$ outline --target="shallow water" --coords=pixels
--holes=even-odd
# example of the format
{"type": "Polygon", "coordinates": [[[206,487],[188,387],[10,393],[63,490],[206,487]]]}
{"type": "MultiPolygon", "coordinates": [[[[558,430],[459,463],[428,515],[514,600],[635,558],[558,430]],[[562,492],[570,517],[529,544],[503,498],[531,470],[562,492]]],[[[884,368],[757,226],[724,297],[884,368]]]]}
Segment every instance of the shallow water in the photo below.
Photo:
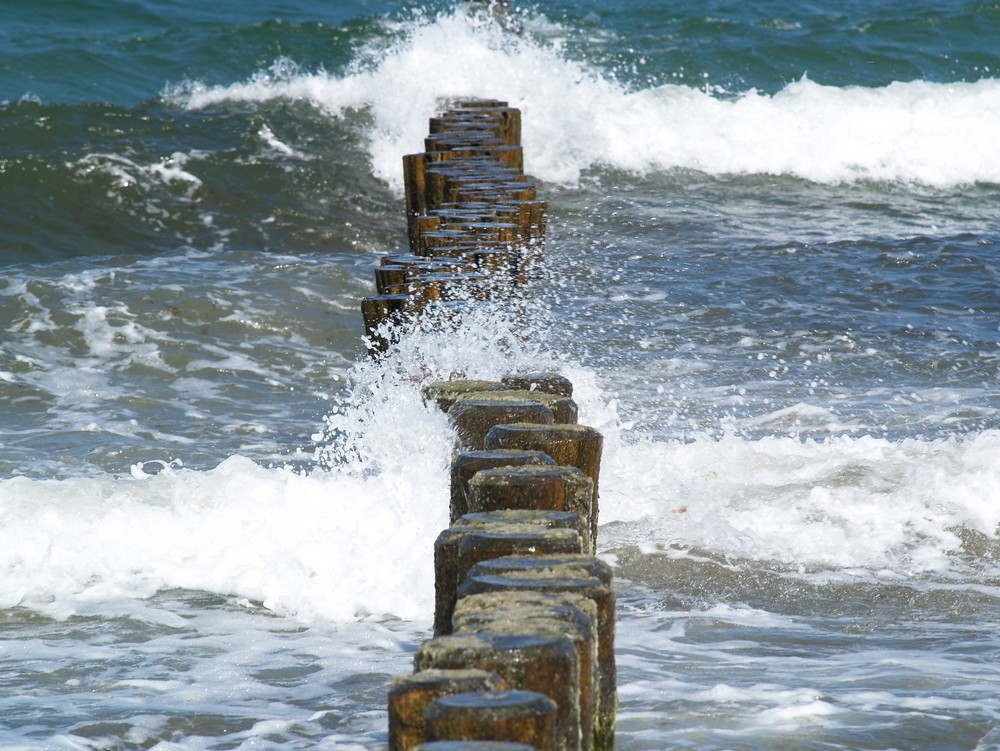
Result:
{"type": "Polygon", "coordinates": [[[7,54],[0,68],[0,321],[0,715],[0,745],[12,749],[382,748],[386,741],[385,690],[429,632],[432,604],[431,542],[447,521],[447,466],[453,442],[445,418],[420,402],[418,383],[457,372],[490,379],[521,368],[555,367],[575,382],[582,421],[603,431],[600,554],[617,566],[620,749],[1000,749],[996,679],[1000,484],[1000,280],[995,208],[1000,188],[996,30],[1000,14],[989,4],[804,6],[545,3],[518,7],[519,34],[445,4],[245,2],[237,13],[225,8],[80,0],[43,9],[19,2],[0,34],[7,54]],[[531,290],[524,315],[483,308],[454,333],[427,322],[381,367],[364,360],[360,311],[378,255],[404,245],[400,155],[418,150],[440,97],[469,94],[502,98],[523,109],[526,162],[549,202],[546,277],[531,290]]]}

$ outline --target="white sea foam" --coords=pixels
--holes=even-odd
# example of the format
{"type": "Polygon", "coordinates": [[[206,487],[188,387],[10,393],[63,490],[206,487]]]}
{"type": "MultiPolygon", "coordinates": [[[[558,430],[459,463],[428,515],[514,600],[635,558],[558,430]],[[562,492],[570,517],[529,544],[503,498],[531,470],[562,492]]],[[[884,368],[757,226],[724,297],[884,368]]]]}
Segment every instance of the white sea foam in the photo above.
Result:
{"type": "MultiPolygon", "coordinates": [[[[542,311],[532,313],[543,329],[526,331],[523,321],[483,305],[456,323],[428,315],[380,364],[360,360],[350,372],[352,388],[317,433],[316,469],[307,474],[262,466],[235,454],[208,472],[148,462],[116,472],[58,480],[7,479],[0,482],[0,607],[22,605],[58,615],[105,610],[125,598],[141,598],[171,588],[201,589],[261,602],[276,612],[340,622],[371,613],[425,619],[432,608],[432,542],[446,524],[447,468],[452,438],[443,415],[421,402],[420,384],[459,373],[469,378],[495,378],[520,369],[556,368],[573,380],[583,422],[599,429],[607,440],[602,468],[601,521],[603,549],[633,544],[643,550],[671,552],[693,547],[730,557],[768,560],[844,576],[904,577],[928,571],[947,574],[962,564],[963,530],[995,540],[1000,519],[999,432],[988,431],[962,439],[897,441],[846,434],[820,440],[701,436],[687,442],[626,442],[615,400],[600,389],[595,371],[551,359],[544,338],[559,334],[542,311]]],[[[138,425],[112,424],[88,403],[116,386],[107,382],[120,360],[164,340],[126,310],[95,304],[89,294],[108,280],[94,275],[71,275],[60,282],[81,292],[74,306],[81,356],[43,381],[50,392],[62,388],[79,411],[63,422],[76,430],[138,432],[138,425]]],[[[199,378],[200,367],[256,368],[239,353],[205,344],[200,357],[187,359],[173,387],[186,393],[185,414],[195,413],[192,394],[204,391],[212,402],[222,385],[199,378]]],[[[257,435],[269,427],[265,412],[232,428],[257,435]]],[[[795,414],[826,421],[823,411],[797,404],[795,414]]],[[[169,442],[183,459],[189,448],[180,437],[169,442]]]]}
{"type": "Polygon", "coordinates": [[[268,125],[264,124],[258,129],[256,134],[262,144],[265,148],[265,152],[280,157],[287,157],[304,158],[305,155],[282,141],[276,136],[268,125]]]}
{"type": "Polygon", "coordinates": [[[912,181],[939,187],[1000,180],[1000,79],[963,83],[900,82],[878,88],[827,86],[804,77],[774,93],[709,91],[681,85],[628,87],[613,72],[571,57],[545,19],[529,19],[526,35],[509,34],[494,22],[456,10],[417,18],[400,26],[390,45],[359,49],[353,65],[341,73],[304,72],[285,59],[243,82],[221,87],[192,83],[170,87],[164,95],[179,106],[201,108],[231,101],[308,100],[336,117],[350,110],[368,109],[374,119],[366,139],[374,173],[397,188],[401,187],[400,155],[414,150],[425,134],[427,120],[439,110],[442,98],[472,95],[504,99],[524,111],[523,139],[529,172],[544,180],[572,184],[590,167],[609,167],[641,173],[660,170],[691,169],[713,174],[784,174],[824,183],[860,180],[912,181]]]}
{"type": "Polygon", "coordinates": [[[418,387],[419,378],[435,377],[433,365],[423,359],[416,383],[406,362],[395,372],[360,362],[355,371],[357,400],[349,401],[328,426],[337,433],[319,455],[326,468],[303,474],[284,468],[265,468],[241,456],[232,456],[210,471],[189,470],[176,463],[137,463],[128,475],[102,474],[94,477],[59,480],[32,480],[18,476],[0,483],[0,608],[22,605],[60,617],[83,612],[105,613],[123,598],[142,598],[172,588],[198,589],[250,599],[278,613],[336,621],[386,614],[417,620],[430,616],[433,601],[432,542],[447,522],[447,464],[453,440],[444,415],[422,402],[418,387]]]}
{"type": "Polygon", "coordinates": [[[132,188],[137,188],[148,192],[156,186],[165,185],[178,185],[182,190],[182,195],[190,200],[202,185],[202,180],[185,168],[190,160],[198,154],[175,152],[169,156],[147,164],[119,154],[92,153],[85,156],[67,166],[81,177],[88,177],[96,174],[111,178],[108,193],[109,197],[119,199],[121,191],[132,188]]]}
{"type": "Polygon", "coordinates": [[[106,604],[102,612],[108,616],[90,634],[32,617],[26,628],[9,630],[0,660],[6,681],[21,690],[5,691],[0,700],[0,710],[7,721],[0,725],[0,746],[4,749],[95,749],[124,744],[206,751],[218,745],[219,736],[247,748],[295,746],[302,738],[321,738],[323,747],[364,751],[384,742],[386,722],[384,707],[372,701],[368,684],[384,691],[386,676],[406,673],[413,658],[405,648],[424,634],[417,626],[401,633],[405,623],[316,624],[309,628],[262,614],[260,608],[234,598],[206,598],[183,592],[166,594],[149,603],[134,601],[106,604]],[[345,682],[354,689],[340,692],[345,682]]]}
{"type": "Polygon", "coordinates": [[[963,545],[958,530],[968,530],[995,540],[1000,526],[1000,472],[992,458],[1000,448],[1000,432],[988,431],[961,439],[892,441],[866,436],[836,436],[820,442],[784,436],[751,440],[731,435],[720,439],[706,437],[686,443],[643,443],[632,446],[612,446],[602,466],[602,522],[623,521],[604,537],[604,545],[635,544],[650,552],[669,545],[694,546],[734,557],[848,571],[859,569],[890,576],[949,571],[963,545]]]}
{"type": "MultiPolygon", "coordinates": [[[[625,442],[616,402],[600,390],[594,371],[552,360],[544,354],[544,330],[527,332],[521,319],[477,305],[459,322],[428,315],[380,362],[359,361],[350,372],[352,387],[317,434],[316,468],[309,473],[263,467],[241,456],[231,456],[209,472],[173,464],[137,463],[131,472],[61,480],[6,479],[0,489],[0,607],[22,605],[57,615],[106,609],[122,598],[144,597],[168,588],[200,589],[245,598],[298,618],[342,621],[384,612],[416,621],[429,615],[433,602],[432,542],[447,522],[447,466],[454,440],[444,415],[421,401],[420,384],[459,374],[471,378],[495,378],[521,369],[556,368],[573,380],[583,422],[601,430],[606,440],[602,467],[601,520],[603,549],[632,544],[652,552],[696,547],[734,558],[773,560],[813,570],[893,576],[930,571],[947,573],[959,560],[960,528],[994,539],[1000,522],[1000,475],[994,459],[1000,447],[1000,432],[988,431],[963,439],[894,441],[845,434],[818,441],[793,438],[700,437],[688,442],[625,442]]],[[[108,312],[93,308],[87,340],[94,352],[111,345],[104,329],[108,312]]],[[[267,429],[259,420],[245,430],[267,429]]]]}
{"type": "Polygon", "coordinates": [[[167,468],[150,477],[141,467],[130,477],[103,476],[86,480],[38,481],[16,478],[0,482],[1,555],[0,607],[28,606],[58,617],[81,612],[97,612],[123,598],[146,597],[161,589],[192,588],[249,598],[278,613],[295,614],[303,619],[349,620],[372,613],[419,619],[430,612],[432,583],[426,544],[446,523],[446,512],[438,500],[447,494],[435,449],[425,440],[423,453],[406,457],[405,474],[358,478],[335,472],[303,476],[283,469],[265,469],[242,457],[232,457],[206,472],[167,468]],[[406,493],[398,486],[406,477],[406,493]]]}
{"type": "Polygon", "coordinates": [[[123,601],[175,588],[202,590],[249,599],[275,612],[304,620],[347,621],[369,615],[389,614],[411,620],[428,619],[433,610],[433,540],[447,524],[448,468],[454,437],[443,413],[422,401],[420,383],[451,376],[457,366],[472,378],[494,377],[539,363],[536,349],[520,338],[522,325],[481,308],[462,326],[446,330],[429,315],[381,364],[361,360],[352,371],[353,390],[318,435],[317,467],[310,473],[261,466],[242,456],[232,456],[210,471],[195,471],[174,462],[138,462],[130,472],[60,480],[33,480],[19,476],[0,483],[0,608],[22,605],[60,618],[76,613],[109,614],[123,601]]]}
{"type": "MultiPolygon", "coordinates": [[[[512,327],[480,309],[481,320],[450,332],[420,327],[380,364],[360,361],[352,371],[353,392],[328,419],[316,458],[322,466],[307,474],[262,466],[236,455],[209,471],[191,471],[175,464],[140,463],[128,474],[61,480],[7,479],[0,489],[0,607],[26,606],[57,616],[106,611],[120,601],[174,588],[200,589],[248,599],[304,620],[348,621],[370,614],[425,620],[433,605],[432,542],[447,522],[447,469],[453,438],[444,415],[421,401],[419,385],[460,371],[470,378],[490,378],[538,364],[539,352],[512,327]]],[[[601,520],[603,548],[631,544],[650,551],[696,546],[732,557],[771,560],[853,575],[902,576],[928,571],[947,572],[960,545],[959,527],[993,538],[1000,522],[1000,475],[994,459],[1000,447],[1000,432],[987,432],[962,440],[892,442],[868,437],[837,436],[822,442],[783,438],[704,437],[687,443],[623,443],[614,404],[598,389],[593,372],[552,362],[575,382],[583,422],[597,426],[607,438],[602,473],[601,520]]],[[[821,715],[828,707],[805,702],[792,709],[821,715]]]]}

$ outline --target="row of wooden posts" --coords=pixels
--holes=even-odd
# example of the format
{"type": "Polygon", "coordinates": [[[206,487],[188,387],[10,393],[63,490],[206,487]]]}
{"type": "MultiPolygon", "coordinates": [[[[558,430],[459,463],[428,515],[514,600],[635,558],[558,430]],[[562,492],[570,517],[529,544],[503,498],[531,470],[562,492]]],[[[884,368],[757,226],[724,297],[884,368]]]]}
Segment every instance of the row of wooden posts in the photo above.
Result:
{"type": "Polygon", "coordinates": [[[520,111],[496,100],[459,101],[440,117],[432,118],[424,152],[403,156],[409,253],[384,256],[375,272],[376,295],[361,301],[369,350],[376,355],[389,348],[406,323],[431,305],[446,309],[484,300],[508,301],[516,297],[537,266],[544,235],[546,204],[537,199],[535,186],[523,172],[520,111]]]}
{"type": "MultiPolygon", "coordinates": [[[[614,652],[615,600],[610,566],[596,557],[598,485],[603,439],[597,430],[578,423],[572,383],[556,373],[512,373],[498,381],[447,380],[425,386],[422,395],[448,414],[456,430],[457,449],[451,468],[450,526],[440,533],[434,547],[435,587],[434,635],[416,649],[413,674],[395,679],[388,694],[389,751],[609,751],[613,746],[617,694],[614,652]]],[[[519,111],[493,99],[455,102],[440,117],[432,118],[424,152],[403,157],[410,254],[386,256],[376,271],[377,294],[362,303],[370,352],[382,357],[428,306],[468,305],[480,300],[515,300],[540,260],[546,204],[537,200],[533,183],[523,174],[519,111]]]]}

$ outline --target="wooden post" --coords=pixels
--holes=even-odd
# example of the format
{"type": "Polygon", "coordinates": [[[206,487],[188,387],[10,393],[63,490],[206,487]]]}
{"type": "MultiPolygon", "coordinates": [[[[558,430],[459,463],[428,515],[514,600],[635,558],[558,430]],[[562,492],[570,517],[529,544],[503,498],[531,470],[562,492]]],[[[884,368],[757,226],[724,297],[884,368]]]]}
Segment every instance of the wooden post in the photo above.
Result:
{"type": "Polygon", "coordinates": [[[447,412],[459,398],[467,394],[480,396],[479,392],[495,390],[506,390],[503,384],[497,381],[466,379],[454,379],[456,380],[437,381],[423,387],[421,391],[424,401],[433,400],[442,411],[447,412]]]}
{"type": "Polygon", "coordinates": [[[435,611],[434,626],[436,635],[451,633],[451,621],[458,587],[465,579],[469,567],[488,558],[522,554],[541,555],[547,553],[582,553],[582,542],[575,530],[564,528],[548,528],[527,524],[512,525],[492,524],[487,527],[482,525],[449,527],[441,532],[435,542],[434,552],[435,574],[435,611]]]}
{"type": "Polygon", "coordinates": [[[515,742],[488,740],[453,740],[449,741],[428,741],[414,747],[414,751],[538,751],[537,747],[515,742]]]}
{"type": "MultiPolygon", "coordinates": [[[[604,441],[595,429],[580,425],[571,382],[556,373],[530,372],[505,376],[501,382],[465,380],[433,383],[422,394],[448,413],[466,450],[454,461],[451,476],[451,524],[435,541],[435,635],[416,650],[414,676],[397,680],[390,694],[390,750],[399,751],[612,751],[616,698],[614,654],[614,596],[609,565],[583,552],[596,550],[599,466],[604,441]],[[415,746],[421,726],[425,742],[415,746]]],[[[546,204],[538,199],[535,183],[524,174],[520,111],[497,99],[457,99],[431,121],[423,152],[402,157],[409,253],[385,255],[375,276],[378,294],[361,302],[370,349],[374,356],[392,347],[407,320],[432,305],[444,322],[459,322],[476,301],[507,301],[515,314],[523,314],[524,286],[536,276],[543,246],[546,204]]]]}
{"type": "Polygon", "coordinates": [[[388,697],[389,727],[389,751],[408,751],[425,740],[425,712],[433,701],[443,696],[469,691],[500,690],[508,687],[497,674],[477,669],[451,670],[431,669],[396,678],[390,687],[388,697]]]}
{"type": "Polygon", "coordinates": [[[364,298],[361,304],[369,353],[374,357],[386,351],[395,340],[399,332],[392,330],[401,326],[404,322],[411,298],[404,294],[387,294],[364,298]]]}
{"type": "Polygon", "coordinates": [[[557,511],[505,509],[496,511],[468,513],[459,518],[454,526],[485,527],[508,524],[537,526],[548,529],[571,529],[579,535],[582,544],[589,534],[589,522],[578,514],[569,512],[557,511]]]}
{"type": "Polygon", "coordinates": [[[571,640],[564,636],[502,635],[479,634],[458,636],[440,636],[424,642],[417,649],[414,660],[415,671],[433,668],[465,668],[474,667],[496,673],[516,690],[534,691],[546,695],[556,703],[557,711],[556,750],[561,751],[577,751],[581,745],[579,721],[579,658],[571,640]]]}
{"type": "Polygon", "coordinates": [[[425,154],[403,155],[403,164],[405,195],[405,206],[410,248],[415,250],[417,246],[417,238],[415,221],[417,216],[425,214],[427,209],[426,200],[425,154]]]}
{"type": "Polygon", "coordinates": [[[559,748],[557,735],[559,710],[555,702],[547,695],[533,691],[516,690],[461,693],[443,697],[431,703],[426,712],[426,741],[451,740],[480,740],[503,741],[520,744],[543,751],[554,751],[559,748]]]}
{"type": "Polygon", "coordinates": [[[501,380],[502,384],[513,390],[538,391],[568,397],[573,397],[573,384],[569,379],[557,373],[544,371],[506,375],[501,380]]]}
{"type": "Polygon", "coordinates": [[[533,401],[542,403],[552,411],[556,423],[562,425],[576,423],[578,415],[578,407],[572,398],[539,390],[501,390],[491,389],[483,393],[458,395],[455,399],[455,404],[449,408],[450,412],[463,401],[468,399],[485,400],[500,402],[516,402],[533,401]]]}
{"type": "Polygon", "coordinates": [[[548,554],[543,557],[514,555],[485,561],[477,565],[476,575],[540,574],[577,575],[591,576],[598,579],[610,587],[613,582],[613,569],[609,564],[593,555],[581,554],[548,554]]]}
{"type": "Polygon", "coordinates": [[[414,751],[538,751],[537,747],[515,742],[488,740],[452,740],[448,741],[428,741],[414,747],[414,751]]]}
{"type": "Polygon", "coordinates": [[[492,562],[483,562],[484,569],[473,568],[459,590],[459,598],[487,592],[505,592],[512,593],[529,592],[560,593],[569,592],[582,595],[594,601],[598,615],[598,639],[597,708],[595,714],[593,747],[595,751],[610,751],[613,747],[615,719],[617,704],[617,675],[614,656],[615,608],[615,594],[611,586],[597,577],[579,574],[571,569],[546,568],[544,564],[537,570],[508,572],[502,575],[483,573],[492,562]]]}
{"type": "Polygon", "coordinates": [[[482,469],[528,465],[545,465],[554,466],[556,462],[542,452],[514,450],[497,450],[493,451],[475,450],[458,454],[452,462],[450,479],[450,523],[455,523],[460,517],[468,512],[468,483],[475,474],[482,469]]]}
{"type": "Polygon", "coordinates": [[[597,647],[596,610],[593,602],[577,595],[547,595],[538,593],[533,596],[523,594],[490,593],[462,598],[457,604],[454,619],[454,633],[458,635],[470,633],[553,635],[566,635],[573,642],[580,659],[580,705],[581,745],[584,751],[589,751],[592,744],[596,689],[597,647]],[[592,618],[584,608],[584,602],[594,614],[592,618]]]}
{"type": "Polygon", "coordinates": [[[591,509],[591,520],[592,539],[596,541],[599,514],[598,503],[598,491],[600,462],[603,446],[603,438],[599,432],[589,426],[561,424],[546,426],[523,424],[496,425],[487,435],[484,444],[485,449],[500,449],[504,448],[542,451],[550,456],[560,465],[576,467],[589,476],[594,484],[593,502],[591,509]]]}
{"type": "Polygon", "coordinates": [[[491,428],[498,424],[511,423],[526,423],[553,424],[555,420],[552,410],[539,400],[491,400],[487,398],[466,399],[462,398],[447,413],[456,429],[457,437],[462,450],[482,450],[485,437],[491,428]]]}
{"type": "MultiPolygon", "coordinates": [[[[576,467],[536,465],[537,466],[501,467],[482,470],[472,477],[469,484],[469,510],[473,512],[509,509],[530,509],[572,512],[588,520],[592,517],[593,481],[576,467]]],[[[594,553],[594,541],[589,530],[583,542],[584,550],[594,553]]]]}

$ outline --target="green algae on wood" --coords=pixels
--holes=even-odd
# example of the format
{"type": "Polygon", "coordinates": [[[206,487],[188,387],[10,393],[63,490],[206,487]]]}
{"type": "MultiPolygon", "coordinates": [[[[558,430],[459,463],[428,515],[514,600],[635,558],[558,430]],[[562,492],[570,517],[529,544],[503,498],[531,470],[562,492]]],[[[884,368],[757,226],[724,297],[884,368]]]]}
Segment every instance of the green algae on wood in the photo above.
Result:
{"type": "Polygon", "coordinates": [[[481,470],[499,467],[510,467],[528,465],[545,465],[554,466],[555,462],[543,452],[501,449],[492,451],[478,450],[464,452],[457,455],[452,462],[450,477],[450,523],[454,523],[460,517],[468,512],[468,485],[473,476],[481,470]]]}

